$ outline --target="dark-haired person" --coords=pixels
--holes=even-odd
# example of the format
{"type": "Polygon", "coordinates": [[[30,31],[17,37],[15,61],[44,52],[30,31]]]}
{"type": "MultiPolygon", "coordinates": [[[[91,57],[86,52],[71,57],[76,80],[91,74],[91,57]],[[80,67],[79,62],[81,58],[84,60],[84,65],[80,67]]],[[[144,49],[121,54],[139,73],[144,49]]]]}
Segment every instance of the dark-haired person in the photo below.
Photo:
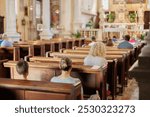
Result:
{"type": "Polygon", "coordinates": [[[74,84],[75,85],[77,83],[81,82],[80,79],[71,77],[70,73],[71,75],[72,65],[72,61],[67,57],[63,57],[60,62],[59,66],[62,71],[61,75],[59,76],[53,77],[51,80],[51,82],[56,82],[63,83],[74,84]]]}
{"type": "Polygon", "coordinates": [[[92,46],[96,43],[96,39],[95,36],[92,36],[91,38],[92,42],[91,43],[90,42],[88,46],[92,46]]]}
{"type": "Polygon", "coordinates": [[[113,36],[112,40],[113,42],[117,42],[117,37],[115,36],[113,36]]]}
{"type": "Polygon", "coordinates": [[[26,81],[27,79],[29,66],[27,62],[23,60],[20,60],[18,63],[17,61],[16,70],[17,71],[19,75],[23,75],[23,77],[26,81]]]}
{"type": "Polygon", "coordinates": [[[118,47],[120,49],[133,49],[133,46],[130,42],[129,44],[130,36],[129,35],[125,35],[124,40],[124,41],[119,44],[118,47]]]}
{"type": "Polygon", "coordinates": [[[109,39],[106,44],[106,46],[114,46],[113,41],[112,43],[112,39],[109,39]]]}
{"type": "MultiPolygon", "coordinates": [[[[59,66],[62,71],[61,75],[59,76],[53,77],[51,80],[51,82],[60,83],[64,83],[73,84],[74,86],[79,83],[81,83],[80,79],[71,77],[70,73],[71,74],[72,67],[72,63],[71,59],[70,59],[67,57],[63,57],[60,62],[59,66]]],[[[81,98],[83,101],[83,88],[81,88],[81,98]]]]}

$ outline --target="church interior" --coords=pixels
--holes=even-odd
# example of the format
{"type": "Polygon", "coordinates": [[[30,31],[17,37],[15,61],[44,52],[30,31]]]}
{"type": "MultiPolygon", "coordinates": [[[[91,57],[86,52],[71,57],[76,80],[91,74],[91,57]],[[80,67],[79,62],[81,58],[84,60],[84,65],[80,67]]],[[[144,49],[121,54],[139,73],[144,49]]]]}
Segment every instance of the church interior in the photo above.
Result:
{"type": "Polygon", "coordinates": [[[150,78],[149,80],[150,72],[150,0],[0,0],[0,100],[149,100],[150,98],[150,78]]]}

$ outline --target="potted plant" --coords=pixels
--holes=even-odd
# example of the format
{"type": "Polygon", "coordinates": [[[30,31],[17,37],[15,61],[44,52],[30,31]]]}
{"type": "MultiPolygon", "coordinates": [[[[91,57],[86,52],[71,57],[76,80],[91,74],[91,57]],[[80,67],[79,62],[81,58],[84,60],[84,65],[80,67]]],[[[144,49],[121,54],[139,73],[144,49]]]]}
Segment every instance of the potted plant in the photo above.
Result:
{"type": "Polygon", "coordinates": [[[93,25],[93,22],[91,20],[86,24],[86,28],[90,28],[91,29],[93,25]]]}
{"type": "Polygon", "coordinates": [[[115,19],[115,13],[111,13],[113,12],[109,13],[107,16],[108,20],[109,23],[113,23],[115,19]]]}
{"type": "Polygon", "coordinates": [[[136,13],[129,13],[129,18],[131,23],[137,22],[136,21],[136,13]]]}
{"type": "Polygon", "coordinates": [[[81,38],[81,34],[78,30],[77,32],[72,34],[73,37],[77,38],[81,38]]]}

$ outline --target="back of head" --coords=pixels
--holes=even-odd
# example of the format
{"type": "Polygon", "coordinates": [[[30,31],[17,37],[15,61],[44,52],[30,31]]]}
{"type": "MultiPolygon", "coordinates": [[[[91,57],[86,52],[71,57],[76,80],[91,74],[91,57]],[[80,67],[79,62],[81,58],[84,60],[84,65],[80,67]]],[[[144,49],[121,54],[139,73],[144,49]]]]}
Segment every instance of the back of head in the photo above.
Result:
{"type": "Polygon", "coordinates": [[[95,36],[93,36],[92,35],[91,40],[95,42],[96,40],[95,36]]]}
{"type": "Polygon", "coordinates": [[[90,55],[94,56],[105,57],[106,52],[106,48],[104,43],[100,42],[96,42],[91,48],[89,54],[90,55]]]}
{"type": "Polygon", "coordinates": [[[113,38],[116,38],[116,36],[113,36],[113,38]]]}
{"type": "Polygon", "coordinates": [[[124,39],[127,41],[131,40],[130,39],[130,36],[129,35],[125,35],[124,39]]]}
{"type": "Polygon", "coordinates": [[[2,40],[3,38],[4,40],[8,38],[7,35],[8,34],[3,34],[2,36],[2,40]]]}
{"type": "Polygon", "coordinates": [[[60,62],[60,69],[64,71],[69,71],[72,67],[72,63],[71,59],[67,57],[63,57],[60,62]]]}
{"type": "Polygon", "coordinates": [[[111,40],[110,38],[107,42],[106,46],[113,46],[112,38],[111,40]]]}
{"type": "Polygon", "coordinates": [[[16,71],[17,69],[18,74],[23,75],[27,75],[28,73],[28,69],[29,67],[27,62],[23,60],[21,60],[17,63],[16,67],[16,71]]]}

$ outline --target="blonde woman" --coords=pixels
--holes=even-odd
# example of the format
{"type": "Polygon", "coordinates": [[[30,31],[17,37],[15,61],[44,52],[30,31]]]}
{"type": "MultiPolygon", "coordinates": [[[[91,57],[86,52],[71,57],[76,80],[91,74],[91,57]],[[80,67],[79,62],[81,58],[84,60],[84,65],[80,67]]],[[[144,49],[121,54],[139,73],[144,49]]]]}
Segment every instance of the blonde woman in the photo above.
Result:
{"type": "Polygon", "coordinates": [[[107,60],[105,58],[106,50],[105,45],[101,42],[96,42],[91,48],[89,54],[84,60],[84,65],[92,66],[96,66],[94,65],[102,67],[103,66],[106,64],[107,64],[107,60]]]}

